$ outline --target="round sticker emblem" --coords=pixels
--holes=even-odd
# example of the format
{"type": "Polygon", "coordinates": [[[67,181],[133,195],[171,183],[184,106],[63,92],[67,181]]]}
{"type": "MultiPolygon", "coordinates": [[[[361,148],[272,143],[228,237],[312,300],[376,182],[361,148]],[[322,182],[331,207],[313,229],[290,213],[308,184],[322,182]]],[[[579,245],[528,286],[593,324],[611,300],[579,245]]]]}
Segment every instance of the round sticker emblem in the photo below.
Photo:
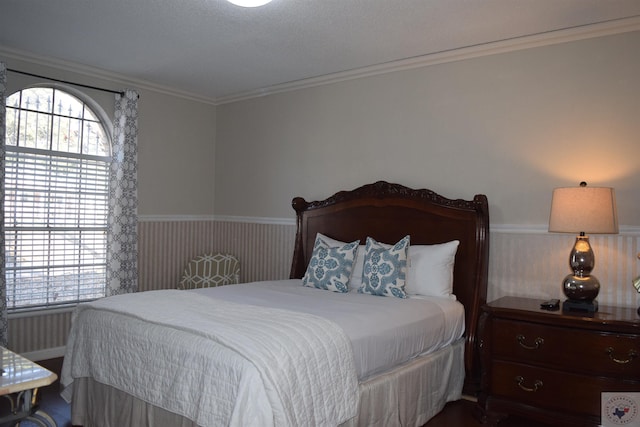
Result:
{"type": "Polygon", "coordinates": [[[614,395],[607,400],[605,404],[604,413],[608,421],[614,425],[626,426],[635,424],[630,424],[640,420],[638,416],[638,406],[635,400],[623,395],[614,395]]]}

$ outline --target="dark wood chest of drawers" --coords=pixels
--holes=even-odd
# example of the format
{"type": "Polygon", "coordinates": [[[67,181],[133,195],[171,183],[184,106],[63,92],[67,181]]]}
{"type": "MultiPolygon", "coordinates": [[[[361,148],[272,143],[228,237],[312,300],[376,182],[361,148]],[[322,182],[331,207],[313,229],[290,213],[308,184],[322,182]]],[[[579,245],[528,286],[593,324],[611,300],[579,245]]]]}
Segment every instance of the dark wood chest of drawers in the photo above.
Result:
{"type": "Polygon", "coordinates": [[[506,297],[483,306],[480,327],[480,339],[482,370],[482,389],[478,402],[484,421],[494,424],[510,414],[523,416],[553,425],[570,426],[596,426],[600,424],[602,392],[640,391],[640,318],[634,308],[625,308],[601,306],[598,312],[592,315],[541,310],[539,300],[511,297],[506,297]]]}

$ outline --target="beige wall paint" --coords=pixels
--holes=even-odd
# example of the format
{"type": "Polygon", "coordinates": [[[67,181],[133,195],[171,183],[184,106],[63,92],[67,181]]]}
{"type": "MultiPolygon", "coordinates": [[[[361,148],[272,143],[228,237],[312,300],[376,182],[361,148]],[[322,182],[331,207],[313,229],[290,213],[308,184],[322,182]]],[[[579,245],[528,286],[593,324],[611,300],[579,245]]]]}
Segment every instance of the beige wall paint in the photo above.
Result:
{"type": "Polygon", "coordinates": [[[212,215],[214,210],[215,152],[215,137],[216,117],[215,106],[155,92],[145,92],[141,94],[139,109],[139,196],[140,200],[139,215],[212,215]]]}
{"type": "MultiPolygon", "coordinates": [[[[621,225],[640,226],[639,162],[640,146],[640,32],[636,32],[453,62],[216,106],[140,87],[139,190],[141,216],[175,216],[175,222],[147,222],[140,225],[141,290],[173,287],[185,258],[205,249],[232,250],[241,256],[244,279],[253,280],[287,276],[290,263],[293,225],[206,222],[207,232],[184,216],[213,214],[252,217],[293,218],[291,198],[300,194],[311,201],[382,178],[414,187],[428,187],[450,197],[470,197],[478,191],[490,196],[492,225],[515,224],[514,231],[492,230],[489,281],[489,300],[505,295],[561,298],[560,281],[569,271],[566,261],[573,235],[529,234],[525,226],[546,224],[552,188],[585,179],[594,185],[613,185],[617,189],[621,225]]],[[[603,284],[600,302],[636,307],[640,299],[630,282],[640,271],[635,255],[640,249],[636,230],[619,236],[592,236],[597,259],[595,273],[603,284]]],[[[14,350],[33,352],[44,358],[61,356],[71,315],[67,313],[12,319],[14,350]]],[[[10,68],[116,89],[135,85],[0,56],[10,68]]],[[[113,109],[113,95],[82,89],[96,99],[110,117],[113,109]]],[[[36,81],[27,77],[9,74],[9,91],[36,81]]]]}
{"type": "Polygon", "coordinates": [[[640,161],[640,31],[469,59],[266,96],[219,106],[216,145],[216,214],[284,218],[292,217],[291,198],[299,195],[312,200],[379,179],[397,182],[414,187],[427,187],[447,196],[467,198],[478,192],[488,194],[492,224],[541,225],[547,221],[552,188],[575,185],[580,181],[616,187],[621,225],[640,226],[640,161]]]}
{"type": "MultiPolygon", "coordinates": [[[[140,91],[139,190],[140,215],[222,215],[292,218],[291,198],[300,195],[308,199],[321,199],[336,191],[383,179],[415,187],[427,187],[451,197],[469,197],[478,192],[488,194],[493,224],[538,225],[546,223],[552,188],[586,180],[592,185],[610,185],[616,187],[621,225],[640,226],[640,196],[637,184],[640,173],[640,85],[636,79],[640,72],[640,31],[622,34],[469,59],[293,91],[217,106],[144,88],[140,91]]],[[[116,89],[135,85],[0,56],[10,68],[116,89]]],[[[110,117],[113,109],[113,96],[80,88],[98,101],[110,117]]],[[[38,80],[9,73],[9,91],[38,80]]]]}
{"type": "MultiPolygon", "coordinates": [[[[140,95],[139,106],[139,130],[138,147],[139,215],[212,215],[214,210],[214,179],[216,109],[214,105],[145,88],[140,88],[131,83],[98,78],[60,68],[42,65],[38,63],[0,56],[0,60],[6,63],[8,68],[68,81],[115,90],[130,88],[136,89],[140,95]]],[[[114,94],[72,86],[71,87],[86,94],[99,104],[109,119],[113,120],[114,94]]],[[[50,83],[45,80],[7,72],[8,94],[33,84],[50,83]]]]}

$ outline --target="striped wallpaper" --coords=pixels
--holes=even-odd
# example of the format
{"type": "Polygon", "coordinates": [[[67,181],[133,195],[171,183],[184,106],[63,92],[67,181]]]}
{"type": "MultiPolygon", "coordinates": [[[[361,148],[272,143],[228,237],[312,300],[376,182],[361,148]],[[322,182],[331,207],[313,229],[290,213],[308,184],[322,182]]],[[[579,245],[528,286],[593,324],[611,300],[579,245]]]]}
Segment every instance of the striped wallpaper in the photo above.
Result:
{"type": "MultiPolygon", "coordinates": [[[[139,291],[175,288],[186,264],[194,256],[204,252],[218,251],[232,253],[241,261],[241,282],[288,278],[295,237],[295,225],[249,222],[204,220],[174,220],[140,221],[139,226],[139,291]]],[[[488,301],[507,295],[515,295],[539,298],[562,298],[561,281],[569,272],[568,259],[575,237],[570,235],[498,229],[491,231],[488,301]]],[[[632,278],[640,274],[639,264],[636,255],[640,250],[638,233],[622,233],[618,235],[595,235],[590,238],[596,257],[596,265],[593,272],[603,285],[598,299],[601,305],[613,304],[637,307],[640,303],[640,296],[631,285],[632,278]]],[[[26,354],[35,360],[62,356],[71,320],[71,310],[10,317],[9,346],[12,350],[26,354]]]]}
{"type": "MultiPolygon", "coordinates": [[[[565,299],[562,290],[562,282],[565,276],[571,273],[569,265],[569,255],[576,237],[568,234],[501,232],[494,231],[491,235],[488,299],[490,301],[506,295],[527,296],[546,299],[551,298],[565,299]]],[[[627,234],[622,233],[617,235],[590,235],[589,239],[595,255],[595,266],[592,274],[600,280],[601,288],[598,299],[600,305],[615,305],[637,307],[640,303],[640,296],[630,282],[640,273],[640,262],[636,257],[640,249],[640,237],[637,233],[627,234]]]]}
{"type": "Polygon", "coordinates": [[[240,278],[241,282],[276,279],[289,277],[295,237],[295,227],[288,225],[263,224],[240,222],[208,221],[156,221],[139,223],[139,291],[173,288],[177,286],[185,266],[193,257],[205,252],[226,252],[237,256],[241,265],[240,278]]]}

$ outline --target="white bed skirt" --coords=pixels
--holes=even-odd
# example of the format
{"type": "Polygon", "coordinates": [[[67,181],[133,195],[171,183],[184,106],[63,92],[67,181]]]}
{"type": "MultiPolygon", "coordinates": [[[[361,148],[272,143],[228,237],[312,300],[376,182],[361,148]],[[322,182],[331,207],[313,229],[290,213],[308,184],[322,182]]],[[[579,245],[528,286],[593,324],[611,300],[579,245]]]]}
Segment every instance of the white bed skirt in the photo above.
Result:
{"type": "MultiPolygon", "coordinates": [[[[344,423],[342,427],[354,427],[421,426],[442,410],[447,402],[460,399],[464,380],[464,337],[455,343],[434,353],[414,360],[387,373],[376,376],[361,383],[359,388],[360,394],[359,416],[344,423]]],[[[90,378],[81,378],[74,381],[72,409],[72,425],[88,427],[138,427],[142,426],[165,427],[193,427],[198,425],[189,420],[135,398],[121,391],[99,383],[90,378]]]]}

